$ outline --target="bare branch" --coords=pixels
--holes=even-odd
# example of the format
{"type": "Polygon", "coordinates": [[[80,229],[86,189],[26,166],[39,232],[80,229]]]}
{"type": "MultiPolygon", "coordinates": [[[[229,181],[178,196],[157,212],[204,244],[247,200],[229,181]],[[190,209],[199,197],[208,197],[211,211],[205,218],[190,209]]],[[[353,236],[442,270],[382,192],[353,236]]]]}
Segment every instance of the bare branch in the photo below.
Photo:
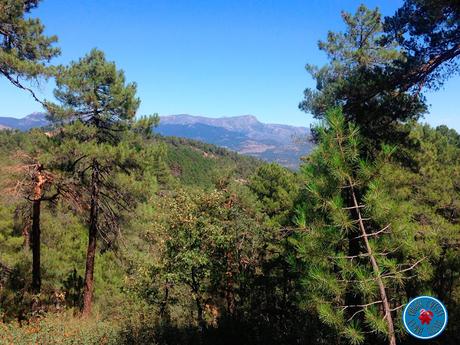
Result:
{"type": "Polygon", "coordinates": [[[345,207],[341,209],[346,210],[361,208],[365,207],[365,205],[360,204],[362,205],[353,206],[349,207],[345,207]]]}
{"type": "Polygon", "coordinates": [[[20,82],[18,78],[14,79],[10,74],[0,69],[0,73],[4,75],[13,85],[30,93],[34,100],[41,104],[46,110],[47,108],[47,104],[38,98],[33,90],[25,86],[20,82]]]}
{"type": "Polygon", "coordinates": [[[376,236],[381,233],[389,233],[386,230],[390,228],[390,224],[389,224],[380,230],[376,232],[363,235],[358,236],[353,239],[357,239],[362,238],[365,236],[369,237],[376,236]]]}

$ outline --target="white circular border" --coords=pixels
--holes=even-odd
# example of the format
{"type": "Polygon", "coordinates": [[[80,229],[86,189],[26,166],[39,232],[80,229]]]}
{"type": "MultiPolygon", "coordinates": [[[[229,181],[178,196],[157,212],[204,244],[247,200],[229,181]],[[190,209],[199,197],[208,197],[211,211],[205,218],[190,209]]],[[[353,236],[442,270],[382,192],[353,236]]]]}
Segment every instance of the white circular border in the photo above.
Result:
{"type": "Polygon", "coordinates": [[[442,302],[436,298],[435,298],[431,296],[420,296],[413,299],[406,305],[406,306],[403,313],[403,323],[405,328],[408,333],[415,337],[419,339],[425,339],[425,340],[434,338],[441,334],[444,330],[447,324],[448,319],[448,315],[447,310],[442,302]],[[406,318],[405,318],[407,310],[410,304],[417,300],[422,298],[426,298],[431,299],[439,303],[442,307],[444,311],[445,315],[445,320],[442,328],[435,334],[431,336],[427,337],[425,337],[419,336],[413,333],[409,328],[406,323],[406,318]]]}

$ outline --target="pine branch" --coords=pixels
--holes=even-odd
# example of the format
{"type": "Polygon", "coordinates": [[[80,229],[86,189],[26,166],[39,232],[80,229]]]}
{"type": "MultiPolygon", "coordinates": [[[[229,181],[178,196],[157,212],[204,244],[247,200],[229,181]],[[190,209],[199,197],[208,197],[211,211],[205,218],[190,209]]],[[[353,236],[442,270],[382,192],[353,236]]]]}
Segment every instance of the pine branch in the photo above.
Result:
{"type": "Polygon", "coordinates": [[[368,257],[370,255],[367,253],[363,253],[361,254],[346,256],[328,256],[328,258],[333,259],[352,259],[364,257],[368,257]]]}
{"type": "Polygon", "coordinates": [[[4,75],[13,85],[30,93],[34,100],[41,104],[45,109],[48,109],[46,103],[38,98],[33,90],[25,86],[20,82],[18,77],[15,79],[8,73],[0,69],[0,73],[4,75]]]}
{"type": "Polygon", "coordinates": [[[376,301],[365,304],[351,305],[342,306],[341,308],[342,311],[347,309],[348,308],[365,308],[372,305],[379,304],[383,302],[382,300],[378,300],[380,301],[376,301]]]}
{"type": "Polygon", "coordinates": [[[353,206],[349,207],[344,207],[341,209],[345,210],[348,210],[360,208],[364,208],[366,206],[362,204],[362,205],[353,206]]]}
{"type": "MultiPolygon", "coordinates": [[[[378,234],[383,233],[389,233],[386,230],[390,228],[390,224],[389,224],[380,230],[379,231],[368,234],[367,233],[367,237],[377,236],[378,234]]],[[[361,235],[354,238],[355,239],[363,238],[363,236],[365,235],[361,235]]]]}
{"type": "MultiPolygon", "coordinates": [[[[419,264],[427,258],[428,257],[423,257],[423,258],[417,261],[409,267],[408,268],[397,271],[396,270],[396,274],[403,273],[412,270],[419,264]]],[[[390,274],[386,275],[382,275],[382,278],[391,278],[398,277],[394,274],[390,274]]]]}
{"type": "Polygon", "coordinates": [[[400,309],[404,307],[406,304],[403,304],[399,306],[394,308],[390,309],[392,312],[400,309]]]}

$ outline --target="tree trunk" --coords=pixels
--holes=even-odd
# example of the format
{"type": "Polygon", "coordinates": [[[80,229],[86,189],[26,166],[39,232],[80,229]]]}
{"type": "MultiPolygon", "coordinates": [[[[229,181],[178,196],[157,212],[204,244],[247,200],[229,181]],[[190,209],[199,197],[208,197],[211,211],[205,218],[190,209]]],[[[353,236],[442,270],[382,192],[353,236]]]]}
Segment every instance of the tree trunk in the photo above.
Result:
{"type": "MultiPolygon", "coordinates": [[[[363,304],[362,297],[361,295],[356,293],[354,286],[349,285],[346,292],[345,297],[345,305],[356,306],[354,307],[350,307],[346,309],[347,317],[349,318],[354,316],[354,315],[362,317],[364,315],[356,314],[360,308],[359,305],[363,304]]],[[[360,228],[352,231],[348,231],[348,256],[353,257],[360,254],[361,250],[361,242],[359,237],[360,233],[360,228]]],[[[344,188],[342,195],[346,201],[346,205],[354,207],[354,203],[351,194],[350,190],[344,188]]],[[[355,209],[351,207],[350,211],[353,219],[358,219],[358,215],[355,209]]]]}
{"type": "Polygon", "coordinates": [[[370,259],[379,289],[380,296],[382,301],[383,307],[385,313],[384,318],[386,320],[388,331],[388,345],[396,345],[396,339],[394,329],[393,318],[392,320],[391,310],[386,293],[385,286],[383,282],[377,262],[373,254],[372,249],[369,243],[368,239],[368,235],[366,231],[359,207],[359,204],[356,197],[351,179],[350,178],[349,182],[355,210],[356,210],[358,217],[358,223],[361,231],[362,237],[365,243],[366,249],[370,259]]]}
{"type": "Polygon", "coordinates": [[[192,282],[191,286],[195,301],[197,309],[197,319],[200,332],[204,331],[206,327],[206,325],[203,314],[203,307],[201,297],[199,291],[199,284],[196,280],[195,274],[195,270],[192,268],[191,274],[192,282]]]}
{"type": "Polygon", "coordinates": [[[23,242],[23,247],[26,252],[31,249],[31,245],[30,238],[31,234],[30,233],[30,225],[28,224],[23,227],[22,233],[24,241],[23,242]]]}
{"type": "Polygon", "coordinates": [[[40,224],[41,200],[42,199],[43,187],[46,181],[45,175],[44,177],[41,172],[42,169],[40,165],[35,174],[34,181],[33,199],[32,216],[32,289],[34,293],[39,293],[41,289],[41,280],[40,257],[40,237],[41,233],[40,224]]]}
{"type": "Polygon", "coordinates": [[[195,299],[195,300],[197,308],[197,319],[199,327],[200,332],[202,332],[204,331],[206,326],[203,315],[203,309],[202,305],[201,300],[197,295],[195,299]]]}
{"type": "Polygon", "coordinates": [[[91,184],[91,204],[89,220],[89,234],[87,251],[86,262],[86,267],[84,284],[82,316],[86,317],[91,314],[93,293],[94,273],[94,268],[96,251],[98,228],[99,204],[99,168],[97,162],[93,160],[91,184]]]}
{"type": "Polygon", "coordinates": [[[169,297],[170,284],[167,280],[165,283],[164,289],[164,293],[162,302],[160,304],[160,309],[159,313],[162,320],[165,320],[168,324],[171,320],[169,309],[169,307],[168,309],[169,297]]]}
{"type": "Polygon", "coordinates": [[[233,257],[231,251],[229,250],[226,254],[227,263],[226,278],[226,283],[225,296],[227,304],[227,310],[229,314],[229,315],[233,316],[235,308],[234,287],[233,274],[232,269],[233,261],[233,257]]]}

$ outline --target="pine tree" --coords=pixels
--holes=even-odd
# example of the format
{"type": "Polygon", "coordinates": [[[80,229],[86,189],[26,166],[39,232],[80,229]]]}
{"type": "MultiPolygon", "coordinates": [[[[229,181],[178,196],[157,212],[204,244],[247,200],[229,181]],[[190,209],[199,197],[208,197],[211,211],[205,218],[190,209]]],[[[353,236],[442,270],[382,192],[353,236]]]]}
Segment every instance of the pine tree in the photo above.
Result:
{"type": "Polygon", "coordinates": [[[248,186],[262,204],[262,211],[270,217],[272,223],[278,225],[285,226],[290,223],[292,216],[293,204],[298,194],[299,184],[296,179],[296,175],[287,169],[275,163],[265,164],[258,168],[255,173],[251,176],[248,186]]]}
{"type": "MultiPolygon", "coordinates": [[[[56,198],[57,194],[50,196],[45,196],[46,190],[53,181],[53,177],[44,167],[40,162],[36,161],[28,165],[29,174],[33,185],[25,188],[30,190],[31,194],[32,206],[31,236],[32,252],[32,288],[35,293],[39,293],[41,288],[40,250],[41,244],[40,238],[41,234],[40,222],[41,204],[44,201],[51,201],[56,198]]],[[[30,194],[27,191],[23,194],[30,194]]]]}
{"type": "Polygon", "coordinates": [[[322,118],[330,107],[341,106],[346,119],[359,125],[361,134],[369,146],[368,151],[378,150],[381,143],[405,143],[411,128],[401,125],[410,120],[416,120],[427,111],[427,105],[422,90],[424,86],[437,88],[447,79],[459,71],[460,41],[459,27],[460,9],[457,0],[406,0],[401,8],[392,16],[382,21],[379,9],[370,10],[361,4],[354,15],[345,12],[341,13],[346,26],[345,32],[328,32],[327,41],[319,41],[319,49],[325,52],[329,60],[328,64],[322,67],[307,65],[307,70],[316,81],[316,89],[305,89],[304,99],[299,106],[302,110],[312,113],[316,118],[322,118]]]}
{"type": "Polygon", "coordinates": [[[395,41],[400,45],[405,57],[404,64],[394,71],[399,78],[395,79],[397,88],[401,90],[413,89],[415,93],[420,93],[424,87],[438,89],[448,79],[460,71],[460,3],[456,0],[405,0],[403,5],[396,12],[393,16],[386,17],[384,25],[386,36],[384,41],[395,41]]]}
{"type": "Polygon", "coordinates": [[[404,62],[404,56],[394,40],[382,40],[385,36],[381,15],[378,9],[371,10],[361,4],[354,15],[343,11],[342,16],[345,26],[345,32],[328,32],[327,40],[318,42],[319,49],[327,54],[329,63],[320,68],[312,65],[307,65],[307,70],[316,81],[316,89],[306,89],[304,93],[304,99],[299,106],[301,110],[311,113],[317,118],[322,119],[329,108],[341,105],[346,120],[351,121],[360,126],[361,134],[366,142],[368,151],[378,150],[381,143],[386,142],[394,143],[403,140],[408,133],[399,123],[412,119],[417,119],[427,110],[423,98],[407,92],[399,92],[395,90],[393,78],[401,80],[389,72],[404,62]]]}
{"type": "Polygon", "coordinates": [[[60,151],[55,153],[57,161],[61,162],[61,168],[77,180],[80,187],[80,201],[88,211],[88,240],[82,314],[86,316],[91,313],[93,294],[95,260],[98,236],[109,243],[115,238],[120,230],[119,226],[123,218],[123,211],[129,209],[136,204],[136,194],[142,201],[139,190],[133,191],[136,187],[136,179],[141,177],[134,172],[143,170],[143,148],[135,139],[134,133],[149,133],[151,127],[158,118],[144,118],[135,122],[135,116],[140,103],[136,95],[136,83],[126,83],[124,73],[116,69],[115,63],[107,61],[103,52],[93,49],[89,54],[60,71],[56,81],[55,97],[61,102],[60,106],[47,102],[51,121],[63,125],[54,138],[60,142],[60,151]]]}
{"type": "Polygon", "coordinates": [[[54,69],[48,65],[49,61],[60,53],[60,50],[52,45],[57,41],[57,36],[52,36],[48,37],[44,35],[44,28],[39,19],[25,18],[31,10],[37,7],[40,0],[0,0],[0,74],[8,80],[15,86],[28,91],[36,101],[42,103],[37,97],[33,90],[24,85],[23,80],[32,80],[36,81],[41,77],[48,77],[54,74],[54,69]]]}
{"type": "Polygon", "coordinates": [[[431,269],[426,257],[434,245],[429,239],[432,234],[427,233],[422,241],[417,241],[417,226],[411,219],[408,205],[392,199],[391,194],[384,190],[379,172],[394,149],[383,146],[382,153],[375,161],[367,161],[361,158],[359,130],[353,125],[346,123],[340,109],[335,109],[327,113],[324,125],[317,127],[319,145],[302,168],[302,172],[308,182],[302,202],[298,207],[297,223],[300,227],[298,236],[292,240],[297,250],[297,257],[305,266],[304,285],[310,292],[306,293],[303,303],[315,307],[321,320],[334,328],[352,344],[365,342],[367,333],[384,335],[390,345],[396,344],[395,311],[399,310],[407,298],[404,292],[405,282],[412,278],[422,279],[431,269]]]}

